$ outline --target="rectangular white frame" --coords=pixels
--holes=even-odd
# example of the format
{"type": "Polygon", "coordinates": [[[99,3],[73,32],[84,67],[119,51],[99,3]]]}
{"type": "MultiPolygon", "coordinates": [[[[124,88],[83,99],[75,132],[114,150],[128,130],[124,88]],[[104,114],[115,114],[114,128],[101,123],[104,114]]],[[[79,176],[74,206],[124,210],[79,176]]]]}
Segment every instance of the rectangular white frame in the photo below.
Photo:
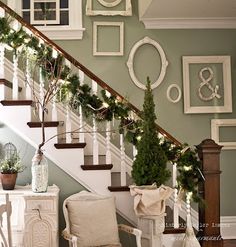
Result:
{"type": "Polygon", "coordinates": [[[211,138],[218,144],[223,146],[222,150],[223,149],[229,150],[236,149],[236,139],[235,142],[221,142],[220,139],[220,127],[236,127],[236,119],[212,119],[211,122],[211,138]]]}
{"type": "Polygon", "coordinates": [[[231,67],[230,56],[184,56],[182,57],[183,65],[183,77],[184,99],[184,113],[188,114],[197,113],[213,113],[232,112],[232,91],[231,86],[231,67]],[[190,80],[189,65],[192,64],[203,64],[206,63],[217,63],[222,64],[223,68],[223,74],[224,96],[224,106],[191,106],[190,93],[190,80]]]}
{"type": "Polygon", "coordinates": [[[93,25],[93,55],[96,56],[123,56],[124,52],[124,22],[94,22],[93,25]],[[120,28],[120,47],[119,51],[109,52],[101,51],[97,51],[98,41],[97,37],[98,33],[97,28],[98,30],[98,26],[115,26],[120,28]]]}
{"type": "Polygon", "coordinates": [[[121,1],[125,1],[125,10],[94,10],[93,7],[92,0],[87,0],[86,7],[86,15],[91,16],[99,15],[110,16],[118,15],[127,16],[132,16],[132,11],[131,0],[123,0],[121,1]]]}
{"type": "Polygon", "coordinates": [[[30,3],[30,22],[32,25],[41,24],[59,24],[60,22],[60,5],[59,0],[31,0],[30,3]],[[53,2],[51,3],[55,2],[56,4],[56,10],[55,8],[56,14],[56,19],[54,20],[35,20],[34,15],[35,13],[34,4],[36,2],[42,3],[53,2]]]}

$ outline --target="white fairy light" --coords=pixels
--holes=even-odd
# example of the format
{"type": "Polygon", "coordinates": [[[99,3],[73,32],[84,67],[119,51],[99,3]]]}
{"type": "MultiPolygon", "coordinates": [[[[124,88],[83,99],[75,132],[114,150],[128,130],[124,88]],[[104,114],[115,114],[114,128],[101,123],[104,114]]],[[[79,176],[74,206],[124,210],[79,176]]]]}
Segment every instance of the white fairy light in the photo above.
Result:
{"type": "Polygon", "coordinates": [[[103,102],[103,107],[108,108],[109,106],[109,104],[105,102],[103,102]]]}
{"type": "Polygon", "coordinates": [[[188,171],[192,170],[192,166],[185,166],[182,168],[186,171],[188,171]]]}
{"type": "Polygon", "coordinates": [[[52,56],[55,60],[58,56],[58,53],[54,48],[52,52],[52,56]]]}

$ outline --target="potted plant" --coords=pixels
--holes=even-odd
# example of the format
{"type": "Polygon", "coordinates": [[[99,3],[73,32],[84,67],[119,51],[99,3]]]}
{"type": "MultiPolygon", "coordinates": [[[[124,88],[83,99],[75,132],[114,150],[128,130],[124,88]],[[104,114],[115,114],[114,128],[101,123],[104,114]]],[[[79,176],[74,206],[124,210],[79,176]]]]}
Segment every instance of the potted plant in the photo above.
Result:
{"type": "Polygon", "coordinates": [[[139,200],[135,202],[136,207],[135,211],[137,215],[143,215],[147,214],[154,215],[159,215],[164,213],[165,208],[163,208],[164,204],[162,201],[168,198],[172,194],[173,190],[172,188],[163,185],[170,177],[170,172],[167,168],[167,158],[165,152],[162,148],[158,134],[155,122],[156,118],[155,110],[155,106],[154,102],[149,78],[147,78],[147,83],[143,107],[142,118],[142,130],[141,134],[140,139],[137,143],[137,154],[133,163],[132,172],[132,178],[136,186],[131,186],[131,194],[135,196],[136,194],[135,200],[139,200]],[[161,204],[163,206],[155,206],[155,199],[157,199],[157,193],[160,197],[157,203],[161,204]],[[150,201],[147,203],[148,207],[145,207],[145,198],[150,201]],[[150,196],[149,198],[148,193],[150,196]]]}
{"type": "Polygon", "coordinates": [[[0,166],[1,178],[2,188],[5,190],[12,190],[16,187],[15,186],[17,175],[18,173],[23,171],[24,170],[24,166],[22,165],[21,160],[18,153],[17,153],[7,158],[5,158],[0,162],[0,166]]]}

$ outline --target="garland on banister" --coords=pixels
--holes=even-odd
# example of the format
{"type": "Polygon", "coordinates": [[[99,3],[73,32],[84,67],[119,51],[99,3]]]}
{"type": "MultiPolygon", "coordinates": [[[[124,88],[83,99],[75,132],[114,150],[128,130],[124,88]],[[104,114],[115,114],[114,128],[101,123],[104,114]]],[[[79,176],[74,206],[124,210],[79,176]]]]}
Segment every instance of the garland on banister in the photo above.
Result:
{"type": "MultiPolygon", "coordinates": [[[[9,17],[5,18],[0,18],[0,45],[3,44],[6,49],[12,51],[15,55],[23,60],[26,59],[33,61],[34,66],[38,66],[41,70],[45,80],[50,87],[53,83],[50,79],[52,75],[60,81],[60,86],[56,93],[58,102],[62,102],[67,104],[74,110],[81,106],[86,117],[93,116],[99,121],[111,121],[115,119],[119,121],[119,127],[120,133],[123,133],[126,141],[136,146],[142,137],[143,129],[143,122],[141,118],[135,117],[126,100],[122,100],[111,94],[105,90],[101,90],[98,94],[94,94],[91,87],[87,84],[80,83],[80,77],[76,74],[72,74],[72,70],[67,66],[64,57],[56,52],[53,48],[45,44],[41,39],[36,37],[30,32],[25,30],[20,24],[14,25],[14,20],[9,17]]],[[[176,146],[159,133],[159,138],[161,146],[170,162],[177,164],[178,174],[178,188],[188,192],[192,192],[194,201],[199,201],[197,190],[198,182],[203,179],[200,169],[200,162],[197,157],[195,150],[186,149],[186,145],[176,146]]]]}

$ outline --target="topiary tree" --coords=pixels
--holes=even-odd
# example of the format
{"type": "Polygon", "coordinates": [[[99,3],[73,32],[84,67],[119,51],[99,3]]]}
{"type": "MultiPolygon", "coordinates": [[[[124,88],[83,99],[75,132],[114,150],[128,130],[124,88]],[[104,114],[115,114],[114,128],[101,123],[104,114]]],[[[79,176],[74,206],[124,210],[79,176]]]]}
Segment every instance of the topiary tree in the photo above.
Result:
{"type": "Polygon", "coordinates": [[[165,183],[170,177],[170,172],[166,166],[167,162],[167,158],[163,149],[160,144],[160,140],[158,136],[157,128],[155,122],[156,118],[155,111],[155,106],[154,102],[149,78],[147,78],[147,83],[144,100],[142,116],[142,128],[143,132],[142,132],[140,141],[137,144],[137,153],[136,158],[133,164],[132,177],[135,184],[139,186],[142,185],[150,185],[155,182],[158,186],[165,183]]]}

